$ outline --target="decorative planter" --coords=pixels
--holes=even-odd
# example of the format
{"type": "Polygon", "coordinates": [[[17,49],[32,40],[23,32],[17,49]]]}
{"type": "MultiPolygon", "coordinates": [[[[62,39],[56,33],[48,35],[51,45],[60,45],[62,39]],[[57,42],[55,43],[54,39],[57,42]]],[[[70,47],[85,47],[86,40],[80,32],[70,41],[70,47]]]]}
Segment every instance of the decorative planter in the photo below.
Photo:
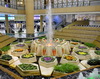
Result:
{"type": "Polygon", "coordinates": [[[81,51],[88,52],[89,50],[89,48],[85,46],[81,45],[78,46],[73,48],[74,53],[75,52],[77,51],[81,51]]]}
{"type": "Polygon", "coordinates": [[[71,48],[77,47],[80,43],[79,42],[75,42],[71,41],[70,44],[71,48]]]}
{"type": "Polygon", "coordinates": [[[16,70],[23,76],[24,76],[33,75],[31,74],[36,75],[40,75],[39,68],[37,64],[20,64],[16,66],[16,70]],[[23,65],[25,66],[22,66],[23,65]],[[30,66],[30,67],[29,68],[29,66],[30,66]],[[33,67],[32,68],[32,66],[33,66],[33,67]]]}
{"type": "Polygon", "coordinates": [[[47,68],[51,67],[55,67],[53,66],[57,65],[57,63],[58,63],[56,58],[55,57],[47,56],[43,56],[45,57],[41,57],[39,60],[39,65],[47,68]]]}
{"type": "Polygon", "coordinates": [[[24,42],[27,46],[31,46],[32,41],[26,41],[24,42]]]}
{"type": "Polygon", "coordinates": [[[60,63],[70,63],[79,64],[79,60],[76,56],[64,54],[63,55],[61,59],[60,63]]]}
{"type": "Polygon", "coordinates": [[[94,52],[92,52],[92,56],[96,57],[94,58],[99,58],[100,60],[100,55],[96,53],[96,51],[100,51],[100,50],[94,50],[94,52]]]}
{"type": "Polygon", "coordinates": [[[11,54],[15,56],[20,56],[29,52],[28,51],[27,49],[14,49],[16,50],[12,50],[11,54]],[[18,51],[17,52],[17,50],[18,50],[18,51]]]}
{"type": "Polygon", "coordinates": [[[27,53],[29,54],[24,54],[20,57],[20,61],[23,63],[30,63],[38,61],[36,59],[36,55],[35,57],[34,53],[27,53]]]}
{"type": "Polygon", "coordinates": [[[87,52],[81,51],[78,51],[74,52],[71,54],[82,60],[90,59],[91,57],[89,53],[87,52]],[[77,53],[80,52],[80,54],[77,53]]]}
{"type": "Polygon", "coordinates": [[[66,64],[62,64],[55,66],[53,76],[55,75],[58,76],[65,74],[70,73],[77,71],[81,70],[79,69],[81,68],[77,65],[69,63],[64,63],[66,64]]]}
{"type": "Polygon", "coordinates": [[[93,67],[88,64],[87,63],[88,60],[84,60],[80,62],[82,63],[81,64],[87,68],[93,67]]]}
{"type": "Polygon", "coordinates": [[[14,58],[13,60],[12,56],[4,54],[5,55],[1,55],[0,60],[0,64],[7,65],[9,65],[13,63],[14,62],[14,58]],[[7,59],[9,58],[3,59],[2,58],[2,57],[5,58],[4,56],[8,56],[12,58],[8,60],[7,59]]]}

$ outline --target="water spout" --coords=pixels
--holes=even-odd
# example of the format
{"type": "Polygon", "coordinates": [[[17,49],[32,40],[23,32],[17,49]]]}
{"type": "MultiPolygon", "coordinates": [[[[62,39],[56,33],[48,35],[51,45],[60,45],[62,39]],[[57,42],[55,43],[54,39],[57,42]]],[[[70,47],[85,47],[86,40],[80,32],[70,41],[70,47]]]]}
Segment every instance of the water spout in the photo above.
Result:
{"type": "Polygon", "coordinates": [[[46,34],[47,38],[47,42],[49,43],[52,43],[53,37],[53,33],[52,20],[52,15],[51,4],[51,0],[49,0],[47,13],[48,20],[47,23],[47,36],[46,34]]]}

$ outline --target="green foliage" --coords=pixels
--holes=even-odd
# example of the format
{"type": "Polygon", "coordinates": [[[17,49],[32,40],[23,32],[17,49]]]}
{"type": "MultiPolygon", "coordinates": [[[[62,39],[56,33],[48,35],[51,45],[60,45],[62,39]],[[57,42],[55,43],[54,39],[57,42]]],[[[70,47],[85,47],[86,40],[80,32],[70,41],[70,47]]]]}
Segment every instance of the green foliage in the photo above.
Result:
{"type": "Polygon", "coordinates": [[[77,42],[81,42],[81,41],[73,39],[70,41],[77,42]]]}
{"type": "Polygon", "coordinates": [[[32,70],[37,69],[37,66],[35,66],[31,64],[21,64],[19,65],[18,65],[21,69],[26,70],[32,70]]]}
{"type": "Polygon", "coordinates": [[[100,50],[96,50],[95,53],[98,55],[100,55],[100,50]]]}
{"type": "Polygon", "coordinates": [[[63,64],[55,66],[54,70],[57,71],[65,73],[70,73],[76,71],[80,70],[79,69],[79,67],[77,65],[69,63],[65,63],[67,64],[63,64]]]}
{"type": "Polygon", "coordinates": [[[84,43],[85,46],[86,44],[86,46],[95,48],[97,46],[91,43],[84,43]]]}
{"type": "Polygon", "coordinates": [[[45,37],[47,36],[43,36],[39,37],[39,39],[47,38],[45,37]]]}
{"type": "Polygon", "coordinates": [[[9,55],[3,55],[2,54],[1,59],[6,60],[8,61],[12,59],[13,58],[9,55]]]}
{"type": "Polygon", "coordinates": [[[25,41],[25,43],[31,43],[33,41],[25,41]]]}
{"type": "Polygon", "coordinates": [[[18,44],[18,42],[14,42],[11,44],[18,44]]]}
{"type": "Polygon", "coordinates": [[[100,60],[98,59],[91,59],[89,60],[88,60],[87,64],[92,65],[100,65],[100,60]]]}
{"type": "Polygon", "coordinates": [[[6,46],[0,49],[0,50],[5,52],[9,50],[10,50],[10,46],[6,46]]]}

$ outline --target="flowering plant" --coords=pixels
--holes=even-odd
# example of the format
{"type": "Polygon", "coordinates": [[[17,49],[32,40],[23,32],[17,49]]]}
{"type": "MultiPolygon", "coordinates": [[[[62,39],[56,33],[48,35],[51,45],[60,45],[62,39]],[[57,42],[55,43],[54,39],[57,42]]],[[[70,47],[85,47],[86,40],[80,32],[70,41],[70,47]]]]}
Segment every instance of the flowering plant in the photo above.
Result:
{"type": "Polygon", "coordinates": [[[66,59],[70,61],[75,61],[76,59],[76,57],[68,55],[64,57],[66,59]]]}
{"type": "Polygon", "coordinates": [[[87,47],[83,46],[78,46],[79,49],[87,49],[87,47]]]}
{"type": "Polygon", "coordinates": [[[80,51],[75,52],[79,55],[88,55],[88,53],[86,52],[80,51]]]}
{"type": "Polygon", "coordinates": [[[22,49],[15,49],[14,52],[22,52],[24,50],[22,49]]]}
{"type": "Polygon", "coordinates": [[[19,44],[15,46],[19,47],[24,47],[26,45],[24,44],[19,44]]]}
{"type": "Polygon", "coordinates": [[[48,62],[52,62],[56,59],[54,57],[48,56],[43,56],[45,57],[41,57],[41,60],[48,63],[48,62]]]}

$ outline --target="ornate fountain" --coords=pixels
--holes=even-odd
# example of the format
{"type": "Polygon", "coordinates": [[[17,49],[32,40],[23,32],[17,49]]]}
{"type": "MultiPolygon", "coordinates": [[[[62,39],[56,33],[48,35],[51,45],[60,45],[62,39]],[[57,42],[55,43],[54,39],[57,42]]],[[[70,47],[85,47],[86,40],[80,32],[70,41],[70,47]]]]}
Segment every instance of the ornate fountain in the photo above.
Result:
{"type": "Polygon", "coordinates": [[[43,55],[52,56],[60,56],[61,58],[62,54],[66,54],[64,53],[69,54],[70,52],[70,45],[68,41],[57,39],[53,40],[53,32],[52,17],[51,2],[51,0],[49,0],[48,11],[47,12],[47,16],[48,20],[47,21],[47,26],[48,30],[47,28],[47,34],[46,35],[47,39],[41,39],[43,40],[36,39],[38,40],[33,41],[31,48],[32,49],[31,52],[36,52],[36,55],[39,56],[45,56],[43,55]]]}

